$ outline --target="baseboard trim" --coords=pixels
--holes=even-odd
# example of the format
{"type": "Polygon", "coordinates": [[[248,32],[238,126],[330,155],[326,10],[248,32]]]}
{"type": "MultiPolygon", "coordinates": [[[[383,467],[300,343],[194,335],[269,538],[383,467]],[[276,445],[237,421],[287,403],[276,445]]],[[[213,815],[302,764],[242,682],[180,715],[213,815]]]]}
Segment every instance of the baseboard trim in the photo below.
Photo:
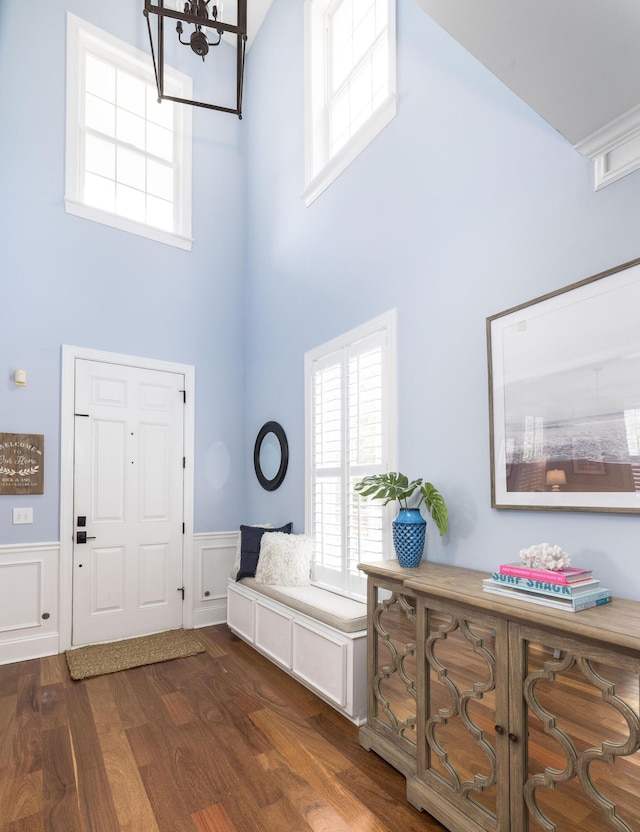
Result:
{"type": "Polygon", "coordinates": [[[0,665],[8,664],[20,661],[35,659],[58,654],[59,640],[59,634],[57,632],[46,635],[38,636],[30,638],[21,638],[11,641],[3,641],[0,645],[0,665]]]}
{"type": "Polygon", "coordinates": [[[207,609],[198,609],[194,611],[194,629],[226,623],[227,615],[227,604],[226,599],[214,599],[209,605],[207,609]]]}

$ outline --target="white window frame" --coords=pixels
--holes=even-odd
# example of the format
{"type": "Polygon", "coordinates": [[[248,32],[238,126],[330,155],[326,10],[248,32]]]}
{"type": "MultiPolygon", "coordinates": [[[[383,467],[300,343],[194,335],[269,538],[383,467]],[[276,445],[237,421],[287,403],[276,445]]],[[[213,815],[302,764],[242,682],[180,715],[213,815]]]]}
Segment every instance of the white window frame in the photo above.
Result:
{"type": "Polygon", "coordinates": [[[329,110],[328,105],[329,71],[327,35],[327,13],[340,0],[305,0],[305,188],[303,195],[307,207],[341,174],[396,115],[397,106],[396,85],[396,47],[395,0],[387,0],[388,12],[387,35],[388,59],[388,95],[358,130],[333,156],[329,156],[329,110]]]}
{"type": "MultiPolygon", "coordinates": [[[[155,88],[155,77],[150,56],[69,12],[67,16],[67,87],[65,209],[67,213],[107,225],[131,233],[186,250],[192,250],[192,115],[190,107],[174,103],[174,138],[176,159],[175,214],[175,227],[173,232],[161,229],[84,204],[83,197],[82,153],[84,129],[84,59],[88,52],[139,77],[155,88]]],[[[192,80],[184,74],[165,66],[165,87],[174,94],[188,98],[192,98],[192,80]]]]}
{"type": "MultiPolygon", "coordinates": [[[[384,343],[382,380],[384,401],[382,462],[375,470],[397,470],[397,360],[396,327],[397,313],[394,309],[310,351],[305,354],[305,530],[308,535],[314,536],[314,519],[313,386],[315,371],[342,350],[347,356],[350,349],[357,349],[359,343],[379,337],[384,343]]],[[[348,504],[353,495],[348,494],[349,470],[347,434],[348,430],[347,419],[343,409],[342,426],[343,439],[342,480],[342,567],[339,573],[329,575],[326,570],[318,569],[314,559],[312,583],[338,593],[362,600],[366,598],[366,579],[357,569],[349,567],[348,537],[348,504]]],[[[393,516],[393,505],[383,509],[382,520],[382,553],[374,559],[387,559],[393,557],[391,530],[391,520],[393,516]]],[[[346,380],[343,380],[342,402],[346,399],[346,380]]],[[[358,477],[374,471],[358,471],[358,477]]]]}

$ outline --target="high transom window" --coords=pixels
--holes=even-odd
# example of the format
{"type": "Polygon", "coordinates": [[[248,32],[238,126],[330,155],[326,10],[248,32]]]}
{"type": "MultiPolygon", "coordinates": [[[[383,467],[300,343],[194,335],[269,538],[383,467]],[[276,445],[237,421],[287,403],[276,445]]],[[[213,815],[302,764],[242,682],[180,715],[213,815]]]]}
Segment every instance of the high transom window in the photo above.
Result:
{"type": "Polygon", "coordinates": [[[387,29],[388,11],[387,0],[342,0],[331,7],[327,15],[328,49],[330,157],[335,154],[387,98],[389,86],[387,29]]]}
{"type": "Polygon", "coordinates": [[[308,204],[319,195],[366,146],[394,116],[396,111],[395,86],[395,3],[389,0],[306,0],[306,107],[307,113],[306,148],[307,163],[305,197],[308,204]]]}
{"type": "MultiPolygon", "coordinates": [[[[68,212],[185,248],[191,248],[191,168],[190,109],[169,101],[159,103],[149,56],[69,14],[67,148],[67,191],[65,203],[68,212]]],[[[180,95],[189,91],[190,80],[173,72],[170,81],[180,95]]]]}

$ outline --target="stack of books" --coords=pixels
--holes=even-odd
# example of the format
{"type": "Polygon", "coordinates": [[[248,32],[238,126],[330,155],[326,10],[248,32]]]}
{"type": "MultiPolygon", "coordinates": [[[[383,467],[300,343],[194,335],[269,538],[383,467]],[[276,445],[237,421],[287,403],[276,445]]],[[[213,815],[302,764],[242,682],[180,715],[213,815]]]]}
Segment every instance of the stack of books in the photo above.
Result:
{"type": "Polygon", "coordinates": [[[483,579],[483,591],[528,602],[552,607],[571,612],[575,612],[609,603],[612,597],[611,590],[600,587],[600,581],[593,577],[591,569],[567,568],[556,571],[532,568],[520,563],[508,563],[500,566],[498,571],[493,573],[491,578],[483,579]]]}

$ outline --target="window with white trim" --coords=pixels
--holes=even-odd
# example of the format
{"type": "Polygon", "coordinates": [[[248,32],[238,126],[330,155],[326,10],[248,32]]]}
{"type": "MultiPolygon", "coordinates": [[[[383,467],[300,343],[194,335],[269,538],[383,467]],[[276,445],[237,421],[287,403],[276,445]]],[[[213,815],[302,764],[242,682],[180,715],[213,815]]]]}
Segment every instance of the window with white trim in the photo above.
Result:
{"type": "Polygon", "coordinates": [[[305,29],[306,40],[305,49],[306,72],[305,95],[306,117],[306,181],[305,198],[308,205],[343,171],[396,114],[395,66],[395,0],[306,0],[305,29]]]}
{"type": "Polygon", "coordinates": [[[395,466],[396,420],[395,311],[391,311],[356,329],[307,353],[305,359],[306,455],[306,533],[314,538],[313,582],[352,597],[365,598],[366,582],[357,568],[357,563],[382,560],[390,550],[388,510],[379,502],[365,500],[354,492],[355,483],[366,475],[393,470],[395,466]]]}
{"type": "MultiPolygon", "coordinates": [[[[68,12],[67,39],[67,147],[65,208],[66,212],[185,249],[191,249],[191,108],[168,101],[158,102],[156,83],[150,56],[68,12]]],[[[174,95],[191,97],[191,78],[166,67],[165,77],[174,95]]]]}

